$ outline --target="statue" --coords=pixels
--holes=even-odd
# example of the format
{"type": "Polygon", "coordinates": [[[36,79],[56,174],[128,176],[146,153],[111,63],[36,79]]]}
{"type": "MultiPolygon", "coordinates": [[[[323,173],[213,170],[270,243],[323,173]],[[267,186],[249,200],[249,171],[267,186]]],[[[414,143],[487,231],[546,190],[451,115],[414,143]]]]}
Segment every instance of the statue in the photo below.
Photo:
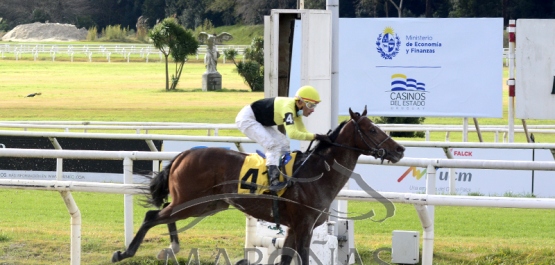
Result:
{"type": "Polygon", "coordinates": [[[148,40],[148,18],[144,17],[145,16],[141,16],[137,19],[136,28],[136,35],[138,39],[143,40],[148,40]]]}
{"type": "Polygon", "coordinates": [[[200,32],[198,38],[201,43],[206,43],[207,49],[204,59],[205,64],[207,69],[203,76],[202,91],[215,90],[221,90],[221,75],[217,71],[217,61],[220,55],[217,49],[216,45],[221,44],[225,41],[233,39],[232,35],[226,32],[221,33],[217,35],[215,34],[209,34],[205,32],[200,32]]]}
{"type": "Polygon", "coordinates": [[[201,43],[206,43],[207,47],[207,52],[204,59],[207,71],[210,73],[217,72],[217,61],[220,55],[217,49],[216,45],[221,44],[225,41],[229,41],[229,40],[233,39],[232,35],[226,32],[220,33],[219,35],[213,34],[209,34],[205,32],[200,32],[198,38],[201,43]]]}

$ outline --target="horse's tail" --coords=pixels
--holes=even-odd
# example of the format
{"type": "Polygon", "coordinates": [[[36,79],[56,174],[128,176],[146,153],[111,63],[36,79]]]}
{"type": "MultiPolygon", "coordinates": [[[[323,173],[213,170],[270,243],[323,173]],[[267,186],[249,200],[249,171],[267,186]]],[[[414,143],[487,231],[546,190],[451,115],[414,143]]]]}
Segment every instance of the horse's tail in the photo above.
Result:
{"type": "Polygon", "coordinates": [[[167,199],[169,194],[169,178],[170,170],[175,159],[174,159],[161,171],[156,174],[150,181],[149,188],[150,194],[147,194],[147,198],[146,202],[151,205],[156,206],[154,207],[160,208],[167,199]]]}

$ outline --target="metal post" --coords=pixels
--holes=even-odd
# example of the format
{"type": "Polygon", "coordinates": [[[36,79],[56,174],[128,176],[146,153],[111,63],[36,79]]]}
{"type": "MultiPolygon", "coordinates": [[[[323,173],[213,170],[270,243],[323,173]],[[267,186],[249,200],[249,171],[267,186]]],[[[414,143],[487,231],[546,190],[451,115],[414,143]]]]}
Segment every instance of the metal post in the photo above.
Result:
{"type": "MultiPolygon", "coordinates": [[[[331,35],[332,39],[331,52],[332,52],[331,61],[331,112],[331,121],[330,128],[334,128],[338,126],[338,121],[339,89],[339,0],[326,0],[326,10],[331,11],[331,17],[332,21],[331,23],[332,31],[331,35]]],[[[346,215],[341,213],[348,213],[348,201],[343,201],[333,200],[331,207],[331,211],[336,210],[341,215],[346,215]]],[[[339,231],[337,226],[339,225],[338,218],[334,217],[330,217],[329,220],[336,223],[335,231],[339,231]]],[[[348,182],[344,187],[348,188],[348,182]]],[[[354,239],[349,239],[350,241],[354,239]]]]}
{"type": "Polygon", "coordinates": [[[508,56],[509,60],[509,79],[507,80],[507,84],[509,89],[508,112],[508,125],[509,129],[508,142],[510,143],[514,142],[514,119],[515,89],[515,81],[514,77],[515,71],[515,59],[516,25],[516,20],[509,20],[509,26],[507,27],[507,31],[509,35],[509,52],[508,56]]]}
{"type": "MultiPolygon", "coordinates": [[[[434,227],[435,207],[432,205],[427,205],[428,219],[427,224],[423,224],[424,231],[423,234],[422,264],[423,265],[432,265],[433,257],[434,231],[434,227]]],[[[436,168],[432,165],[428,165],[427,170],[426,195],[436,195],[436,184],[435,186],[436,178],[436,168]]]]}
{"type": "MultiPolygon", "coordinates": [[[[63,180],[63,159],[61,158],[57,158],[56,169],[56,180],[63,180]]],[[[60,150],[62,150],[62,148],[57,139],[53,137],[49,137],[49,139],[53,145],[55,149],[60,150]]]]}
{"type": "MultiPolygon", "coordinates": [[[[251,216],[247,216],[246,219],[245,249],[250,249],[255,247],[254,242],[254,241],[257,236],[257,220],[251,216]]],[[[249,260],[249,264],[255,261],[256,253],[254,252],[248,252],[246,259],[249,260]]]]}
{"type": "Polygon", "coordinates": [[[479,142],[483,142],[483,140],[480,128],[478,122],[477,118],[473,118],[474,123],[477,133],[479,140],[479,142]]]}
{"type": "MultiPolygon", "coordinates": [[[[133,237],[133,195],[129,194],[124,194],[124,222],[125,244],[126,248],[129,246],[133,237]]],[[[123,164],[124,169],[123,170],[124,184],[133,184],[133,161],[129,157],[125,157],[123,164]]]]}
{"type": "MultiPolygon", "coordinates": [[[[155,145],[152,140],[145,140],[150,150],[154,152],[158,152],[158,150],[156,146],[155,145]]],[[[156,172],[160,170],[159,165],[159,160],[153,160],[152,163],[153,163],[152,166],[154,172],[156,172]]]]}
{"type": "Polygon", "coordinates": [[[60,193],[65,203],[69,213],[71,217],[71,241],[70,252],[71,250],[70,259],[70,265],[79,265],[81,260],[81,216],[80,211],[75,202],[70,191],[61,191],[60,193]]]}
{"type": "Polygon", "coordinates": [[[530,136],[528,132],[527,123],[526,125],[526,120],[524,119],[522,119],[522,122],[524,131],[527,141],[527,143],[531,143],[532,142],[530,136]]]}
{"type": "Polygon", "coordinates": [[[468,142],[468,118],[466,117],[464,118],[463,119],[463,127],[462,138],[462,142],[468,142]]]}
{"type": "MultiPolygon", "coordinates": [[[[455,177],[456,179],[455,172],[455,168],[449,168],[449,194],[454,195],[456,195],[456,186],[455,177]]],[[[445,154],[448,159],[454,159],[450,149],[446,147],[443,148],[445,154]]]]}

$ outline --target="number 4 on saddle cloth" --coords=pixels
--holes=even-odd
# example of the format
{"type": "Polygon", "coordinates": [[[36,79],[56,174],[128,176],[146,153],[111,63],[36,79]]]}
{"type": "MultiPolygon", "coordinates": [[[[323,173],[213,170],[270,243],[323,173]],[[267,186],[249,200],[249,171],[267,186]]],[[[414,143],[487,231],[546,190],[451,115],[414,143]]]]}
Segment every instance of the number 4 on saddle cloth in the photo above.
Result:
{"type": "MultiPolygon", "coordinates": [[[[268,178],[268,172],[266,164],[266,160],[264,154],[257,149],[257,153],[249,154],[245,159],[240,174],[240,181],[238,185],[238,194],[261,194],[269,192],[268,188],[270,185],[268,178]]],[[[286,181],[283,175],[289,176],[293,176],[293,167],[298,151],[293,151],[295,152],[288,153],[282,156],[279,167],[282,174],[280,174],[280,181],[286,181]]],[[[281,196],[287,188],[285,188],[277,192],[277,196],[281,196]]]]}

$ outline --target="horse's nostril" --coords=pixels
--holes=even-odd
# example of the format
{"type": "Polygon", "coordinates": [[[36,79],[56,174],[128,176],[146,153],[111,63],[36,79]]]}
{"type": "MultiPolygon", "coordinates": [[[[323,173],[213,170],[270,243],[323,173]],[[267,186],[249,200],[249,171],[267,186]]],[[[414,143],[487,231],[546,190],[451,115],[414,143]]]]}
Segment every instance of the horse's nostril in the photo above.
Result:
{"type": "Polygon", "coordinates": [[[402,146],[400,146],[395,150],[399,153],[403,153],[405,150],[406,149],[402,146]]]}

